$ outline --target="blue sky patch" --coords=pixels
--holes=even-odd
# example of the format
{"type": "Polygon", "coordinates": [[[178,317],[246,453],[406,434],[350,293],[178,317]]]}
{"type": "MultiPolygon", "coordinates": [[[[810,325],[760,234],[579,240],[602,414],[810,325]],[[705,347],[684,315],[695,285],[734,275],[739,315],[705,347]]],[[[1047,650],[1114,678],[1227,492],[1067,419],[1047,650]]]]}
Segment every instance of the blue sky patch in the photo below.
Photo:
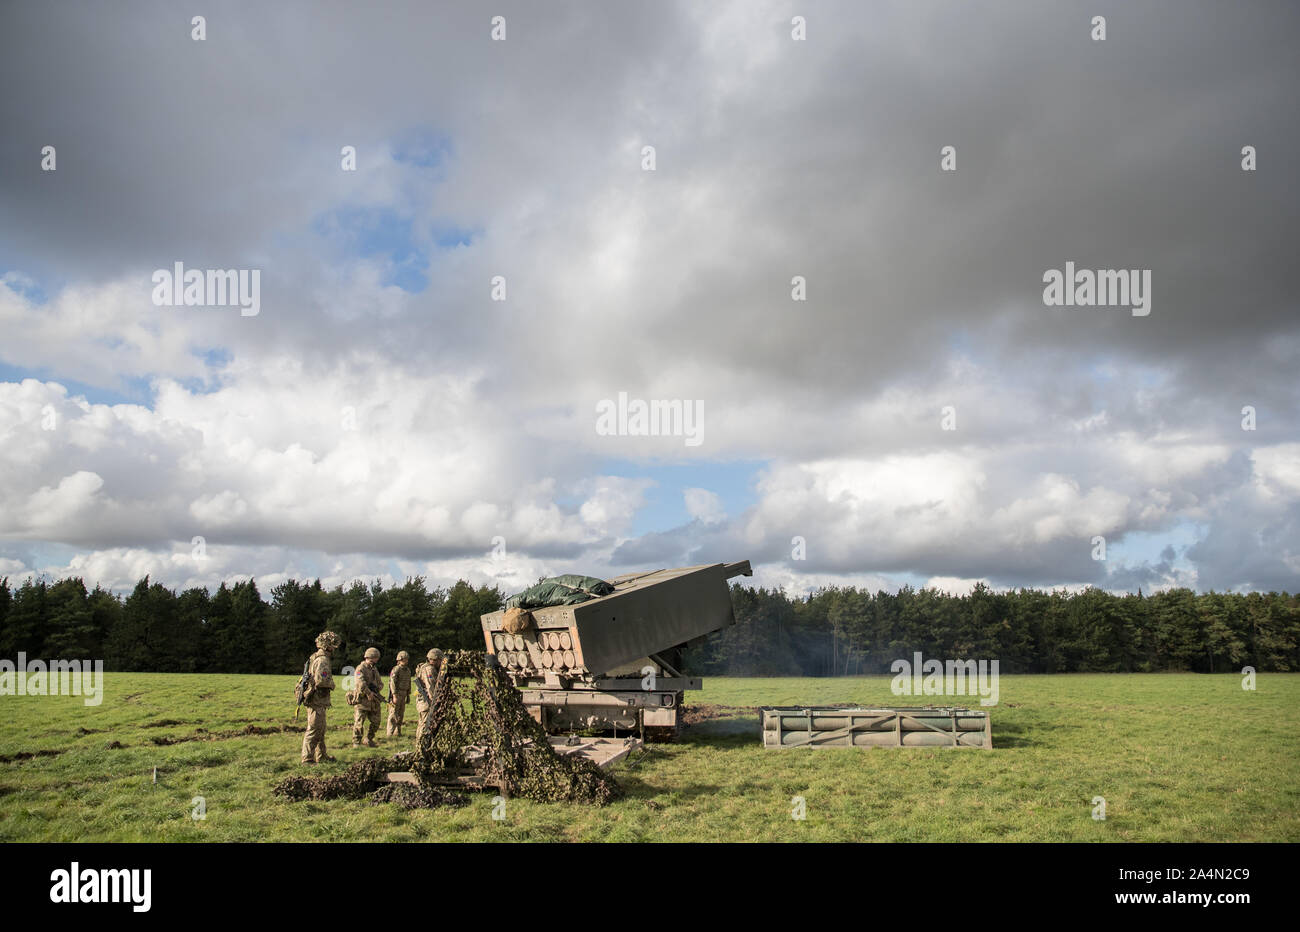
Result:
{"type": "Polygon", "coordinates": [[[441,169],[453,155],[450,137],[426,128],[413,128],[398,134],[392,145],[392,159],[401,164],[407,164],[426,169],[441,169]]]}
{"type": "Polygon", "coordinates": [[[449,225],[447,226],[434,226],[433,235],[434,244],[441,250],[448,250],[471,245],[475,238],[480,235],[482,231],[471,230],[449,225]]]}
{"type": "Polygon", "coordinates": [[[412,220],[387,207],[341,207],[327,213],[313,224],[317,233],[340,244],[344,251],[363,258],[384,258],[389,263],[389,273],[382,284],[395,285],[414,294],[428,287],[427,271],[429,263],[420,242],[412,220]]]}
{"type": "Polygon", "coordinates": [[[717,494],[729,518],[734,518],[756,501],[755,484],[758,472],[769,464],[764,461],[697,462],[673,464],[662,464],[611,459],[599,465],[599,474],[635,478],[649,478],[655,481],[655,485],[646,491],[646,503],[633,519],[630,534],[637,536],[682,526],[692,520],[686,509],[683,494],[687,488],[702,488],[717,494]]]}
{"type": "Polygon", "coordinates": [[[124,378],[120,387],[114,388],[91,385],[57,375],[46,368],[35,369],[10,365],[0,362],[0,381],[17,383],[29,377],[44,382],[56,382],[68,389],[68,397],[84,396],[91,404],[136,404],[148,406],[151,402],[153,394],[148,377],[124,378]]]}
{"type": "Polygon", "coordinates": [[[11,277],[4,283],[10,290],[32,303],[44,305],[48,302],[47,292],[44,287],[30,276],[16,269],[8,269],[0,273],[0,278],[11,277]]]}
{"type": "Polygon", "coordinates": [[[1180,520],[1176,525],[1168,530],[1152,532],[1130,531],[1120,539],[1107,539],[1107,561],[1137,566],[1144,564],[1156,565],[1166,561],[1176,569],[1189,570],[1194,567],[1185,555],[1187,549],[1201,539],[1207,528],[1190,520],[1180,520]]]}

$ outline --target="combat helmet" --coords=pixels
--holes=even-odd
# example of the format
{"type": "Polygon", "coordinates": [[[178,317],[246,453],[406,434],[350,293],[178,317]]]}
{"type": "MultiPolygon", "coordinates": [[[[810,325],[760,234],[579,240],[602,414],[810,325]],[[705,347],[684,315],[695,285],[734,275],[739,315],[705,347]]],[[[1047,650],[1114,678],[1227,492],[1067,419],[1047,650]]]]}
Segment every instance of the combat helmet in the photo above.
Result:
{"type": "Polygon", "coordinates": [[[399,662],[403,660],[409,660],[409,655],[407,651],[403,650],[398,652],[395,659],[399,662]]]}
{"type": "Polygon", "coordinates": [[[378,660],[381,656],[380,652],[377,648],[371,647],[366,650],[364,656],[367,659],[378,660]]]}
{"type": "Polygon", "coordinates": [[[431,663],[444,659],[444,653],[440,649],[434,648],[427,652],[427,660],[431,663]]]}
{"type": "Polygon", "coordinates": [[[325,631],[318,635],[315,640],[316,646],[320,649],[330,651],[336,650],[339,646],[341,642],[340,637],[335,633],[331,631],[325,631]]]}

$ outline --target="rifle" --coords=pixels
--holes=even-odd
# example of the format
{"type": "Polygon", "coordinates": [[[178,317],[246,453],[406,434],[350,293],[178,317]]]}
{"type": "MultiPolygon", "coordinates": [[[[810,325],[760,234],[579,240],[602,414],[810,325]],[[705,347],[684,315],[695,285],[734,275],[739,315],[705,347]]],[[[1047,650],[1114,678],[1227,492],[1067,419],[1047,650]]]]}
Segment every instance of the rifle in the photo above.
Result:
{"type": "Polygon", "coordinates": [[[419,700],[427,705],[432,705],[431,698],[427,693],[424,685],[423,678],[417,674],[414,678],[417,693],[419,700]]]}
{"type": "Polygon", "coordinates": [[[358,682],[361,688],[365,689],[369,693],[377,698],[383,704],[389,704],[392,699],[385,699],[382,692],[382,686],[379,692],[370,687],[358,676],[358,682]]]}
{"type": "Polygon", "coordinates": [[[308,697],[308,692],[311,688],[311,680],[310,667],[311,661],[310,657],[304,665],[303,673],[295,690],[298,695],[297,703],[294,714],[294,722],[297,722],[301,706],[308,697]]]}

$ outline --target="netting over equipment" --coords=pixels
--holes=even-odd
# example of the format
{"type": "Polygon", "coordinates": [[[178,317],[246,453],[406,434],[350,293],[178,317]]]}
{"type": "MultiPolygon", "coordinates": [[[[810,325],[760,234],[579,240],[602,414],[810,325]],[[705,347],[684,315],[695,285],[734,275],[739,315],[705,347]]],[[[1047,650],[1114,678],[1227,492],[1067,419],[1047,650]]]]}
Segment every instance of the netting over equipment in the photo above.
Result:
{"type": "Polygon", "coordinates": [[[376,802],[393,801],[410,808],[463,804],[466,797],[447,789],[471,771],[487,786],[496,787],[502,795],[542,801],[583,801],[602,805],[622,794],[616,781],[592,762],[576,756],[562,756],[552,748],[541,725],[532,718],[506,673],[486,653],[456,650],[446,656],[433,691],[429,720],[414,753],[360,761],[335,777],[288,777],[275,786],[273,793],[295,800],[312,799],[358,798],[370,794],[376,802]],[[399,790],[386,780],[389,772],[412,773],[418,783],[399,790]]]}

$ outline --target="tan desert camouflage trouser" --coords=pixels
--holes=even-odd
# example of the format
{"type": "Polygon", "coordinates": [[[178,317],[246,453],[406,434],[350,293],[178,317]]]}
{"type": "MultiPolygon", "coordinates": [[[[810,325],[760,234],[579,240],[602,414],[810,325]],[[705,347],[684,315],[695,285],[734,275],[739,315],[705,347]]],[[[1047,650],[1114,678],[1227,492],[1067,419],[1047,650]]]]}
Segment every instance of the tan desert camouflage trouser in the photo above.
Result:
{"type": "Polygon", "coordinates": [[[353,743],[357,744],[362,742],[363,730],[367,730],[366,739],[372,742],[380,726],[381,720],[380,708],[376,707],[369,709],[364,708],[358,704],[355,708],[353,731],[353,743]]]}
{"type": "Polygon", "coordinates": [[[387,721],[387,735],[391,736],[400,734],[404,718],[404,711],[406,703],[406,697],[399,694],[393,697],[393,702],[390,706],[387,721]]]}
{"type": "Polygon", "coordinates": [[[324,759],[327,755],[325,739],[326,733],[327,707],[317,708],[308,705],[306,730],[303,741],[301,758],[302,762],[314,761],[318,762],[324,759]]]}
{"type": "Polygon", "coordinates": [[[418,722],[416,738],[418,743],[426,727],[430,712],[430,707],[424,703],[417,700],[418,722]]]}

